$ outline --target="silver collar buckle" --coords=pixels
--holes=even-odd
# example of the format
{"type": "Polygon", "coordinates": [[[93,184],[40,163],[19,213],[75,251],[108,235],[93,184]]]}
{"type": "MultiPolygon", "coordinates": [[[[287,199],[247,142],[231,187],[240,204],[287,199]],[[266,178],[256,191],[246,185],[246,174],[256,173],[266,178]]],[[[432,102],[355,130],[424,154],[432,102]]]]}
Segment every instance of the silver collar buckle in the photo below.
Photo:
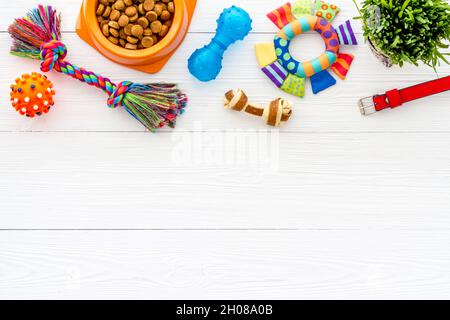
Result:
{"type": "Polygon", "coordinates": [[[376,108],[375,110],[375,105],[373,99],[375,97],[371,96],[370,97],[366,97],[359,100],[358,104],[361,114],[366,116],[377,112],[376,108]]]}

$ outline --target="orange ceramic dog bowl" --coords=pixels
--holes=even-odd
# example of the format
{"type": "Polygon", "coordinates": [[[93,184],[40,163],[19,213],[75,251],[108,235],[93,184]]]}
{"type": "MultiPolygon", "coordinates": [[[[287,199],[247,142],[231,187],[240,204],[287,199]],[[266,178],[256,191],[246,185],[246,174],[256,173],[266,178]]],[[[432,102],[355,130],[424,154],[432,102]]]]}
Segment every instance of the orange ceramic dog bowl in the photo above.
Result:
{"type": "Polygon", "coordinates": [[[84,0],[82,6],[76,29],[78,35],[89,44],[110,60],[134,69],[148,73],[156,73],[163,67],[182,42],[187,32],[196,4],[196,0],[174,0],[175,12],[172,25],[166,36],[159,42],[151,48],[136,50],[127,50],[110,42],[102,33],[96,17],[96,11],[98,0],[84,0]]]}

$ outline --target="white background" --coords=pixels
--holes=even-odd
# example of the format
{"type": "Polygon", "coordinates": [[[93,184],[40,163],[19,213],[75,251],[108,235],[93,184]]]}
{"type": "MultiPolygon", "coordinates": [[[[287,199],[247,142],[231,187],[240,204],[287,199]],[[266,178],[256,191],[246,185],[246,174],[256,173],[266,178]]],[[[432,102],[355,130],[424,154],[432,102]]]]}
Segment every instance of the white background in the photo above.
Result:
{"type": "MultiPolygon", "coordinates": [[[[0,275],[0,298],[306,298],[450,298],[450,94],[446,93],[364,118],[358,112],[356,103],[359,98],[437,78],[432,69],[425,67],[384,68],[363,43],[359,21],[354,23],[361,45],[345,50],[357,56],[347,79],[315,97],[308,86],[305,99],[286,95],[273,86],[258,68],[253,49],[254,43],[271,41],[277,29],[265,18],[266,13],[282,4],[280,0],[200,0],[190,31],[184,43],[161,73],[149,76],[109,62],[78,38],[74,31],[81,0],[53,0],[63,16],[63,39],[69,50],[68,60],[109,77],[114,81],[129,80],[137,82],[175,81],[190,95],[190,105],[175,130],[165,129],[155,134],[148,133],[122,109],[111,110],[106,107],[106,96],[100,91],[54,72],[49,75],[57,90],[56,105],[48,115],[38,119],[21,118],[9,105],[9,84],[24,72],[39,71],[39,62],[10,56],[7,25],[41,0],[2,1],[0,16],[0,275]],[[223,71],[216,81],[205,84],[197,82],[187,71],[187,58],[197,48],[207,43],[216,27],[215,21],[222,10],[234,3],[248,10],[254,21],[254,31],[245,41],[237,43],[226,53],[223,71]],[[242,87],[254,102],[265,103],[279,96],[289,98],[295,105],[293,117],[280,132],[268,132],[260,119],[223,109],[222,100],[225,90],[242,87]],[[226,155],[236,156],[233,146],[224,138],[227,134],[239,139],[271,137],[268,157],[242,157],[243,161],[222,161],[226,155]]],[[[295,42],[297,58],[311,58],[322,50],[321,38],[311,32],[295,42]]],[[[343,10],[333,25],[337,25],[358,14],[351,1],[335,0],[343,10]]],[[[249,142],[251,154],[268,151],[249,142]]],[[[450,74],[450,66],[441,66],[439,76],[450,74]]]]}

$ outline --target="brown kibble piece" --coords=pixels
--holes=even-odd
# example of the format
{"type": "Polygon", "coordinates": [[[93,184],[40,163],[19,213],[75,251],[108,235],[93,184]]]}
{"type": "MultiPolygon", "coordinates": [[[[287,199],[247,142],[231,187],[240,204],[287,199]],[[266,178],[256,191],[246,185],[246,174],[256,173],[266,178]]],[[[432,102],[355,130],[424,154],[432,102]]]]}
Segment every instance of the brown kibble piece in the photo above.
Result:
{"type": "Polygon", "coordinates": [[[116,44],[116,46],[119,42],[120,41],[116,38],[112,36],[108,37],[108,40],[114,44],[116,44]]]}
{"type": "Polygon", "coordinates": [[[152,22],[157,20],[158,16],[154,11],[149,11],[145,16],[149,22],[152,22]]]}
{"type": "Polygon", "coordinates": [[[151,48],[149,47],[153,46],[153,38],[151,37],[144,37],[141,42],[141,43],[144,48],[151,48]]]}
{"type": "Polygon", "coordinates": [[[131,34],[131,30],[133,26],[134,25],[129,24],[128,25],[124,27],[124,33],[127,35],[131,35],[132,33],[131,34]]]}
{"type": "Polygon", "coordinates": [[[106,25],[103,25],[102,30],[103,35],[106,37],[110,36],[109,35],[109,28],[108,24],[104,24],[106,25]]]}
{"type": "Polygon", "coordinates": [[[117,21],[119,20],[121,13],[120,15],[120,11],[113,9],[110,15],[110,20],[117,21]]]}
{"type": "Polygon", "coordinates": [[[130,17],[134,16],[138,13],[136,7],[127,7],[125,10],[125,14],[130,17]]]}
{"type": "Polygon", "coordinates": [[[124,2],[126,6],[130,6],[133,5],[133,0],[124,0],[124,2]]]}
{"type": "Polygon", "coordinates": [[[145,12],[142,2],[140,5],[139,3],[138,9],[138,13],[141,15],[145,15],[146,11],[145,12]]]}
{"type": "Polygon", "coordinates": [[[162,20],[166,21],[170,19],[171,17],[171,13],[169,11],[165,10],[163,12],[162,10],[161,16],[160,16],[162,20]]]}
{"type": "Polygon", "coordinates": [[[125,9],[125,5],[124,1],[120,0],[116,1],[118,2],[115,2],[114,8],[117,10],[122,11],[125,9]]]}
{"type": "Polygon", "coordinates": [[[137,21],[139,17],[139,15],[137,14],[131,17],[130,18],[130,22],[134,22],[133,23],[137,21]]]}
{"type": "Polygon", "coordinates": [[[127,37],[127,35],[125,33],[123,28],[122,27],[119,31],[119,37],[122,39],[126,39],[127,37]]]}
{"type": "Polygon", "coordinates": [[[143,6],[145,11],[151,11],[154,7],[155,5],[154,0],[145,0],[143,6]]]}
{"type": "Polygon", "coordinates": [[[128,36],[126,40],[130,43],[133,44],[137,44],[139,41],[139,39],[129,36],[128,36]]]}
{"type": "Polygon", "coordinates": [[[108,23],[109,27],[119,30],[117,29],[120,29],[120,27],[118,23],[119,22],[113,21],[111,21],[108,23]]]}
{"type": "Polygon", "coordinates": [[[169,28],[168,26],[164,25],[161,28],[161,30],[159,34],[161,37],[165,37],[167,35],[169,28]]]}
{"type": "Polygon", "coordinates": [[[103,15],[105,8],[105,6],[104,5],[100,3],[97,8],[96,15],[99,16],[103,15]]]}
{"type": "Polygon", "coordinates": [[[121,15],[118,21],[118,23],[120,27],[124,27],[128,25],[129,23],[129,17],[127,15],[123,14],[124,15],[121,15]]]}
{"type": "Polygon", "coordinates": [[[138,37],[142,36],[144,31],[143,27],[141,25],[137,24],[132,27],[131,32],[133,36],[138,37]]]}
{"type": "Polygon", "coordinates": [[[144,17],[142,17],[137,20],[137,24],[138,24],[144,28],[145,30],[149,25],[149,21],[144,17]]]}
{"type": "Polygon", "coordinates": [[[167,6],[167,9],[170,13],[174,13],[175,11],[174,3],[173,2],[169,2],[167,6]]]}
{"type": "Polygon", "coordinates": [[[118,38],[119,36],[119,31],[115,29],[111,28],[110,27],[109,32],[113,37],[118,38]]]}
{"type": "Polygon", "coordinates": [[[102,16],[105,18],[108,18],[109,17],[111,12],[111,8],[110,7],[106,7],[102,16]]]}
{"type": "Polygon", "coordinates": [[[135,44],[128,43],[125,45],[125,49],[134,50],[138,49],[137,48],[137,45],[135,44]]]}
{"type": "Polygon", "coordinates": [[[157,21],[152,22],[151,24],[151,28],[152,32],[157,34],[161,31],[162,25],[162,23],[161,22],[157,20],[157,21]]]}
{"type": "Polygon", "coordinates": [[[153,33],[150,28],[148,28],[144,30],[144,36],[151,36],[153,33]]]}
{"type": "Polygon", "coordinates": [[[164,9],[164,5],[160,3],[159,3],[157,4],[156,4],[153,10],[159,17],[164,9]]]}

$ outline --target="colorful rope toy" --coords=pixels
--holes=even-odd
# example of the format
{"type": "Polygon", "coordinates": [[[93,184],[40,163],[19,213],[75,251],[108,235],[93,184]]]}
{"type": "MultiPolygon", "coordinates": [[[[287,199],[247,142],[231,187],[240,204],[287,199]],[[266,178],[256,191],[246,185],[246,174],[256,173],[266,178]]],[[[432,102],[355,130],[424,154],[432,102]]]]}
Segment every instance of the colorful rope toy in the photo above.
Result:
{"type": "Polygon", "coordinates": [[[109,79],[97,74],[76,66],[64,60],[67,54],[67,47],[61,42],[60,17],[52,7],[39,5],[38,8],[31,10],[25,18],[16,19],[8,30],[13,40],[13,45],[11,49],[11,54],[21,57],[42,60],[41,71],[47,72],[53,69],[93,86],[101,89],[107,93],[109,97],[107,103],[110,108],[115,108],[122,105],[128,112],[148,129],[153,131],[166,125],[174,128],[177,116],[183,112],[187,102],[187,97],[179,90],[175,84],[165,84],[161,83],[149,84],[137,84],[127,81],[116,84],[109,79]]]}
{"type": "Polygon", "coordinates": [[[331,23],[340,10],[337,6],[319,0],[315,2],[314,16],[312,15],[311,4],[309,0],[297,0],[292,3],[288,3],[271,12],[267,16],[280,30],[274,39],[273,43],[264,43],[255,45],[257,59],[262,70],[271,81],[283,91],[301,97],[305,95],[305,78],[310,77],[313,94],[316,94],[335,84],[336,80],[331,76],[327,69],[331,67],[338,77],[344,80],[353,61],[353,55],[340,52],[341,45],[358,45],[349,20],[335,30],[331,23]],[[305,62],[295,60],[289,50],[290,43],[293,38],[311,30],[315,31],[323,38],[325,45],[325,52],[318,57],[305,62]]]}
{"type": "Polygon", "coordinates": [[[15,84],[11,85],[11,91],[10,96],[13,107],[22,115],[29,117],[41,116],[42,114],[47,113],[54,104],[53,98],[55,94],[52,83],[48,80],[46,76],[36,73],[25,74],[15,80],[15,84]]]}

